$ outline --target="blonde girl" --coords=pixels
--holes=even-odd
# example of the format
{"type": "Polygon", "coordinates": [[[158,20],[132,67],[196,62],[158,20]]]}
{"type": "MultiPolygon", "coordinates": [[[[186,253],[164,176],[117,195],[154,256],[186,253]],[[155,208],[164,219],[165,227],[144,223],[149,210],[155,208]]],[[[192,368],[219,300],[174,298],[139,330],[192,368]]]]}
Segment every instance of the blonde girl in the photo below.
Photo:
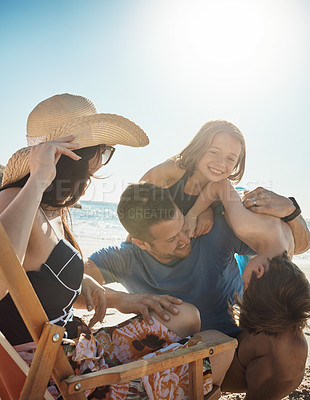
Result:
{"type": "Polygon", "coordinates": [[[174,201],[186,217],[190,230],[190,236],[199,236],[209,232],[213,223],[213,211],[205,208],[204,197],[204,189],[209,182],[218,182],[227,179],[234,183],[239,183],[244,173],[246,152],[245,141],[241,132],[236,126],[229,122],[222,120],[216,120],[205,123],[191,141],[179,154],[156,166],[147,172],[141,179],[142,180],[167,189],[172,197],[174,201]]]}

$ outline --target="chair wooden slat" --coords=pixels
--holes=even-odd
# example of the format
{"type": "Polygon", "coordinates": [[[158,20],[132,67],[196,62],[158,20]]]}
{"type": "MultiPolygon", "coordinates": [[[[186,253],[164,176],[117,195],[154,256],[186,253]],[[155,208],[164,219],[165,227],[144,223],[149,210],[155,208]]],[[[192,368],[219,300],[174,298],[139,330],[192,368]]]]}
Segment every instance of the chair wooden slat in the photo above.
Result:
{"type": "Polygon", "coordinates": [[[203,400],[203,363],[201,359],[193,361],[189,365],[189,388],[190,396],[191,400],[200,399],[198,400],[203,400]]]}
{"type": "Polygon", "coordinates": [[[65,329],[54,324],[46,323],[44,326],[34,357],[32,361],[30,370],[21,394],[20,400],[41,400],[44,396],[45,391],[52,373],[57,354],[61,345],[61,338],[63,337],[65,329]],[[43,364],[45,368],[42,368],[43,364]]]}
{"type": "MultiPolygon", "coordinates": [[[[0,331],[0,396],[1,400],[19,400],[25,381],[30,369],[26,363],[19,355],[11,345],[6,339],[0,331]]],[[[41,396],[41,400],[44,397],[45,400],[54,400],[53,396],[45,390],[44,392],[44,396],[41,396]]]]}

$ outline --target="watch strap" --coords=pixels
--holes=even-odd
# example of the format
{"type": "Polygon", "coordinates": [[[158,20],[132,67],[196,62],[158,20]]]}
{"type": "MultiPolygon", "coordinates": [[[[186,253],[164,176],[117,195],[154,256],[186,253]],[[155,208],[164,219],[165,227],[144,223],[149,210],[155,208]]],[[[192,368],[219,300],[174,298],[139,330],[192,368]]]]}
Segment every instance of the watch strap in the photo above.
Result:
{"type": "Polygon", "coordinates": [[[297,202],[294,197],[289,197],[289,198],[295,207],[295,209],[292,213],[285,217],[280,218],[285,222],[288,222],[293,220],[294,219],[299,215],[301,214],[301,210],[297,202]]]}

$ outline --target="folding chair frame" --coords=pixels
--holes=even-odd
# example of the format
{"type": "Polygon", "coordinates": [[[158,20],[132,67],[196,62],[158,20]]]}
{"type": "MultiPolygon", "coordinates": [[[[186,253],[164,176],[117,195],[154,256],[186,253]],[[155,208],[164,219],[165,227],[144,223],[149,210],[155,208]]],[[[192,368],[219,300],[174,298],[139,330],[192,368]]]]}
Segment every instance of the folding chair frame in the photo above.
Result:
{"type": "MultiPolygon", "coordinates": [[[[237,343],[236,339],[221,336],[220,340],[213,340],[209,342],[201,342],[187,349],[181,349],[171,353],[162,354],[148,359],[137,361],[81,376],[75,376],[71,366],[62,348],[61,343],[65,329],[49,322],[45,312],[25,272],[14,251],[3,227],[0,222],[0,238],[1,242],[0,259],[0,276],[6,283],[11,296],[17,308],[37,346],[33,361],[28,371],[24,371],[26,378],[21,393],[20,400],[40,400],[44,398],[47,385],[51,375],[55,381],[62,395],[65,400],[75,400],[86,399],[84,390],[104,385],[121,383],[157,372],[188,363],[190,368],[190,393],[192,399],[203,399],[203,390],[202,359],[236,347],[237,343]]],[[[207,395],[204,399],[218,399],[220,395],[219,387],[214,387],[212,392],[207,395]]],[[[0,348],[2,344],[0,339],[0,348]]]]}

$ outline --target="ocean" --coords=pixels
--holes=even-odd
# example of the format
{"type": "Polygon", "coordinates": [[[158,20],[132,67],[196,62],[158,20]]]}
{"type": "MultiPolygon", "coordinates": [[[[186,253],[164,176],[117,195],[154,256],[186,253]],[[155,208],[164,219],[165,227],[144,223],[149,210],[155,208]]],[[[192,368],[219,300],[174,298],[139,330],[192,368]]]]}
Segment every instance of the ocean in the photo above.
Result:
{"type": "Polygon", "coordinates": [[[71,211],[73,230],[84,256],[88,256],[93,252],[103,247],[114,246],[118,245],[126,239],[127,233],[119,221],[117,214],[117,204],[113,203],[98,202],[92,201],[80,201],[82,208],[73,208],[71,211]]]}
{"type": "MultiPolygon", "coordinates": [[[[118,219],[117,212],[117,204],[113,203],[98,202],[92,201],[81,201],[81,209],[75,208],[71,210],[73,229],[79,244],[85,258],[95,251],[103,247],[116,246],[126,239],[127,234],[118,219]]],[[[297,263],[305,261],[310,261],[310,250],[302,255],[294,256],[294,261],[297,263]]],[[[307,220],[308,229],[310,229],[310,220],[307,220]]]]}

